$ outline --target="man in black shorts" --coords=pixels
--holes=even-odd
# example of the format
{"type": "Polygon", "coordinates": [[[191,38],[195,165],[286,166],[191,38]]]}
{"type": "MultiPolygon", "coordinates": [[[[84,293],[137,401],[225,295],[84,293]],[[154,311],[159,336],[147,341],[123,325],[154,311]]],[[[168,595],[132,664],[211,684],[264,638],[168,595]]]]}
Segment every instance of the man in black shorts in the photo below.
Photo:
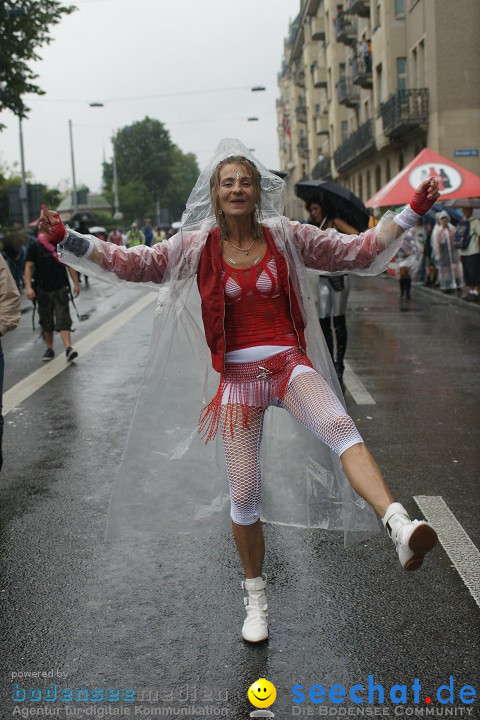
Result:
{"type": "MultiPolygon", "coordinates": [[[[54,330],[59,332],[65,348],[67,361],[72,361],[79,355],[71,346],[71,327],[72,323],[69,310],[70,290],[70,285],[66,267],[58,260],[55,248],[41,232],[38,237],[30,246],[27,252],[25,267],[25,288],[28,299],[37,301],[40,324],[43,330],[47,347],[41,360],[46,363],[54,358],[54,330]]],[[[68,267],[68,272],[72,279],[74,287],[73,291],[74,297],[78,296],[80,289],[77,272],[72,268],[68,267]]]]}

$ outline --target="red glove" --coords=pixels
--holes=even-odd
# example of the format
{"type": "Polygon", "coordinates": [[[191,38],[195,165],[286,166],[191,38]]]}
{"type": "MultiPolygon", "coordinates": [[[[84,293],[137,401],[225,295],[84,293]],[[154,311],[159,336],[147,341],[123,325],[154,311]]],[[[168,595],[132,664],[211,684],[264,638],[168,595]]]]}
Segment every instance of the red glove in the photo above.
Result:
{"type": "Polygon", "coordinates": [[[42,215],[41,228],[48,236],[50,242],[55,245],[61,242],[65,237],[66,233],[66,229],[58,213],[47,210],[49,209],[44,205],[42,205],[42,215]],[[52,218],[58,221],[56,223],[52,222],[52,218]]]}
{"type": "Polygon", "coordinates": [[[435,203],[439,195],[436,189],[436,180],[432,177],[424,189],[420,192],[416,192],[410,202],[410,206],[418,215],[422,216],[428,212],[435,203]]]}

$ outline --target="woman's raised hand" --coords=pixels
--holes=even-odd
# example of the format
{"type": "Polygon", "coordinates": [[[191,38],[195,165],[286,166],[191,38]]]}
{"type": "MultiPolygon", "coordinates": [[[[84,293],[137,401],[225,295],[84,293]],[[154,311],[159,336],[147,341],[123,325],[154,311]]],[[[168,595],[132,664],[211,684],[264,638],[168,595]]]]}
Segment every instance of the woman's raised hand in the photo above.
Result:
{"type": "Polygon", "coordinates": [[[66,233],[66,229],[58,213],[54,211],[49,210],[46,205],[42,205],[38,231],[48,234],[48,238],[53,244],[57,244],[63,240],[66,233]]]}
{"type": "Polygon", "coordinates": [[[440,195],[439,191],[438,182],[436,178],[432,176],[423,181],[416,189],[414,196],[410,202],[410,206],[417,214],[422,216],[430,210],[440,195]]]}

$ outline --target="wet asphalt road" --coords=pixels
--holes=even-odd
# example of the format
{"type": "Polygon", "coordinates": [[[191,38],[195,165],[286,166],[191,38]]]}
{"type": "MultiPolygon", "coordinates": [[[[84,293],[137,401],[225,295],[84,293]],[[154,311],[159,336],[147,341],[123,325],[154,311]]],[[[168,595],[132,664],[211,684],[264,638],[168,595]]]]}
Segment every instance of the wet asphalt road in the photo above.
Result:
{"type": "MultiPolygon", "coordinates": [[[[110,491],[121,456],[148,346],[153,313],[153,304],[6,415],[5,462],[1,477],[3,663],[0,705],[2,718],[19,717],[19,709],[60,708],[58,717],[67,717],[65,708],[75,708],[76,717],[99,717],[102,709],[129,708],[127,717],[179,715],[181,708],[203,708],[205,715],[247,718],[252,708],[246,697],[247,688],[259,677],[269,678],[278,690],[273,710],[277,719],[338,711],[366,707],[347,701],[341,705],[291,702],[293,685],[313,686],[367,684],[369,674],[388,691],[393,684],[411,685],[416,677],[422,685],[419,708],[443,708],[435,699],[435,689],[453,676],[457,717],[480,717],[478,706],[459,703],[458,692],[465,683],[478,688],[479,610],[443,548],[438,546],[419,573],[404,573],[383,533],[345,552],[338,534],[266,526],[271,638],[268,644],[249,647],[239,638],[243,615],[240,566],[230,535],[198,540],[172,537],[142,546],[104,544],[102,540],[110,491]],[[67,673],[54,681],[61,687],[135,688],[136,702],[16,703],[12,698],[12,674],[28,671],[67,673]]],[[[350,303],[348,361],[378,404],[360,407],[347,397],[349,409],[399,501],[418,517],[414,495],[440,495],[479,548],[479,402],[480,312],[415,288],[411,302],[400,304],[395,281],[354,279],[350,303]]],[[[31,329],[31,312],[23,314],[21,328],[2,339],[7,365],[5,390],[38,368],[44,344],[31,329]]],[[[89,317],[77,325],[76,340],[92,331],[139,296],[94,282],[78,301],[80,313],[89,317]]],[[[53,679],[17,680],[23,688],[48,685],[53,679]]],[[[375,706],[383,717],[397,717],[393,703],[375,706]]],[[[415,708],[411,691],[406,705],[415,708]]]]}

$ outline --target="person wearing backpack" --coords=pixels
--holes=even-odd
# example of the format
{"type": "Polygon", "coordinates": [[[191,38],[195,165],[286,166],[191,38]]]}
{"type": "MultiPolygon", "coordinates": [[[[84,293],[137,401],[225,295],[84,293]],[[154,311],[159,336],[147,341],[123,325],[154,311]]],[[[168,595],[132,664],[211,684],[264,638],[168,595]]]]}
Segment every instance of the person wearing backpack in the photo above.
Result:
{"type": "Polygon", "coordinates": [[[467,293],[463,298],[470,302],[479,302],[480,292],[480,219],[473,217],[473,212],[471,207],[465,207],[462,209],[463,215],[462,221],[458,224],[464,228],[463,238],[463,242],[458,251],[461,259],[467,293]]]}
{"type": "MultiPolygon", "coordinates": [[[[66,358],[69,363],[78,357],[78,352],[71,347],[71,327],[72,323],[69,308],[71,291],[66,266],[59,261],[55,247],[43,233],[38,233],[38,237],[30,246],[27,252],[25,267],[25,287],[27,298],[32,301],[37,303],[40,323],[47,347],[42,357],[42,362],[47,362],[53,360],[55,353],[53,348],[54,344],[54,330],[59,332],[65,348],[66,358]]],[[[68,271],[74,284],[73,296],[78,297],[80,289],[77,271],[68,266],[68,271]]]]}

